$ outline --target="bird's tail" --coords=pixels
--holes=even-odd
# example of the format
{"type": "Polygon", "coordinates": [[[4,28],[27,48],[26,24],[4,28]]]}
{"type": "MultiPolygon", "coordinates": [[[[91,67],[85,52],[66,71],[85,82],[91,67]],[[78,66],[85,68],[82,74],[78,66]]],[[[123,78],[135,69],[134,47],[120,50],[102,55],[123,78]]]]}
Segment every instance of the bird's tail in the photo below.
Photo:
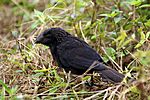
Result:
{"type": "Polygon", "coordinates": [[[98,62],[94,68],[97,72],[99,72],[103,80],[106,81],[117,83],[122,81],[124,77],[124,75],[120,73],[115,70],[108,67],[106,65],[99,62],[99,64],[98,62]]]}
{"type": "Polygon", "coordinates": [[[117,83],[122,81],[124,77],[124,75],[114,70],[115,69],[108,68],[108,69],[100,71],[101,76],[104,81],[108,81],[117,83]]]}

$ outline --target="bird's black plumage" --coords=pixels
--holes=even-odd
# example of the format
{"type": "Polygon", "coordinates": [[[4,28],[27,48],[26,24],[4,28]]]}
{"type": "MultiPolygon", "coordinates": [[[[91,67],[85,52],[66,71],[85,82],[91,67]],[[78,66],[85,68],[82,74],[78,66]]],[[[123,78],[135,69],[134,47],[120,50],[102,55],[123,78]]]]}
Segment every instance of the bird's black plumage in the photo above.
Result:
{"type": "Polygon", "coordinates": [[[36,43],[40,43],[44,45],[49,46],[54,60],[58,63],[58,66],[64,68],[66,72],[71,71],[71,73],[81,75],[79,74],[83,74],[95,61],[99,63],[93,67],[90,71],[91,72],[95,71],[101,74],[102,78],[108,81],[115,82],[121,82],[124,77],[124,75],[119,73],[116,71],[110,68],[106,67],[103,63],[103,61],[100,55],[85,42],[82,40],[69,34],[69,33],[64,30],[60,28],[51,28],[46,30],[42,33],[36,38],[36,43]]]}

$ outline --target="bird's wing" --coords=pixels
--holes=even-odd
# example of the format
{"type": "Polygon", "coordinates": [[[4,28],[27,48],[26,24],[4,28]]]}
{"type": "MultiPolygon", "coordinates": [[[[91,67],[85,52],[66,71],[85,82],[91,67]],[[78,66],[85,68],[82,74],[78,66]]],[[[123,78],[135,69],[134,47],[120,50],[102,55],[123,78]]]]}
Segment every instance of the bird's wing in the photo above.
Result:
{"type": "MultiPolygon", "coordinates": [[[[97,54],[95,50],[88,46],[87,44],[77,40],[69,41],[71,40],[67,41],[64,43],[58,46],[57,53],[58,51],[59,58],[61,62],[65,67],[69,67],[81,70],[86,70],[92,65],[94,61],[98,61],[102,62],[102,61],[101,57],[97,54]]],[[[106,68],[101,68],[104,69],[106,68]]]]}

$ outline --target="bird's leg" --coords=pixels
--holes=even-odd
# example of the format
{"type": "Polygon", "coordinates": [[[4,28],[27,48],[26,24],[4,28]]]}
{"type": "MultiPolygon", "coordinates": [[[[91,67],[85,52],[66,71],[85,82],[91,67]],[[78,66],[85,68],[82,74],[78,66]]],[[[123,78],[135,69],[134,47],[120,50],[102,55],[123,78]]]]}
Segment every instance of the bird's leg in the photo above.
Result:
{"type": "Polygon", "coordinates": [[[92,73],[91,80],[91,86],[94,86],[94,80],[93,75],[92,73]]]}
{"type": "Polygon", "coordinates": [[[55,60],[52,60],[51,65],[53,66],[57,66],[57,64],[55,60]]]}
{"type": "Polygon", "coordinates": [[[70,70],[68,74],[67,72],[67,83],[63,91],[65,92],[69,85],[71,78],[70,73],[71,75],[71,71],[70,70]]]}
{"type": "Polygon", "coordinates": [[[91,78],[91,79],[86,81],[86,83],[85,84],[90,87],[94,86],[94,78],[92,73],[91,78]]]}

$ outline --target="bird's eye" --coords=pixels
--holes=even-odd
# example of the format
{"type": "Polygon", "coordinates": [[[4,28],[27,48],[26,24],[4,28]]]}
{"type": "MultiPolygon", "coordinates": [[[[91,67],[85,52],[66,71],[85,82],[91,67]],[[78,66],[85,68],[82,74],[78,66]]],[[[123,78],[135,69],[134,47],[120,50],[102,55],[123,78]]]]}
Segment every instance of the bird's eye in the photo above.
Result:
{"type": "Polygon", "coordinates": [[[44,37],[48,37],[49,34],[46,32],[44,32],[43,35],[44,37]]]}
{"type": "Polygon", "coordinates": [[[47,31],[44,31],[43,36],[46,37],[50,37],[51,35],[51,34],[49,30],[45,30],[47,31]]]}
{"type": "Polygon", "coordinates": [[[50,38],[51,36],[51,34],[45,34],[44,37],[50,38]]]}
{"type": "Polygon", "coordinates": [[[45,33],[44,31],[43,36],[47,36],[48,35],[46,31],[45,33]]]}

